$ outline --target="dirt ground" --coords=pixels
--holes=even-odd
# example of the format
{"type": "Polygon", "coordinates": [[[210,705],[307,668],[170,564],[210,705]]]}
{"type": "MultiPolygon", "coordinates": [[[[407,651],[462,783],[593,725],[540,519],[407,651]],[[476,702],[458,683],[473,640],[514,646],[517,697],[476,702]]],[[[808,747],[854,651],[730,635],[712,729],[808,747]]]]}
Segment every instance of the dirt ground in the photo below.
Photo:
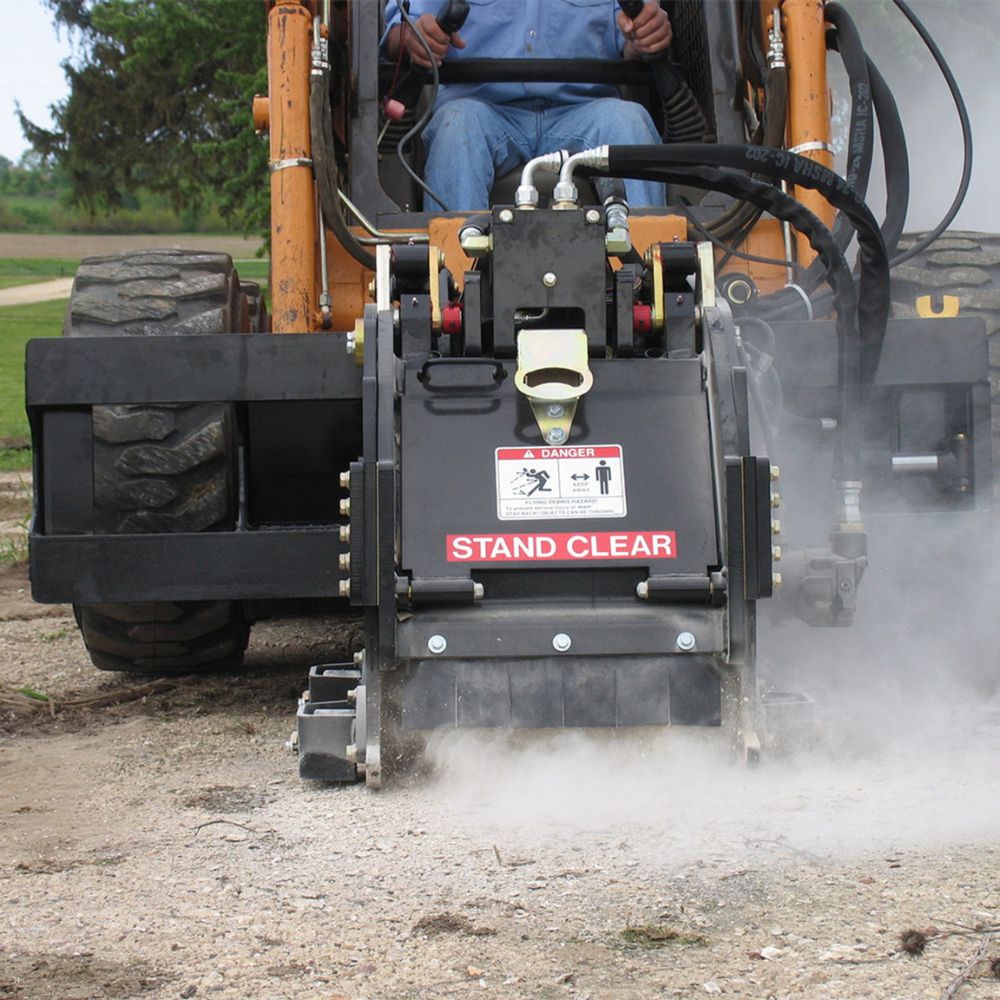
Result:
{"type": "Polygon", "coordinates": [[[148,235],[52,234],[22,234],[0,233],[0,258],[74,258],[92,255],[113,254],[156,247],[182,247],[188,249],[203,249],[230,253],[236,259],[254,258],[262,240],[255,237],[245,238],[230,236],[171,234],[148,235]]]}
{"type": "Polygon", "coordinates": [[[243,672],[151,686],[94,671],[85,655],[69,608],[33,605],[23,563],[0,570],[0,999],[83,1000],[90,998],[300,998],[394,1000],[468,996],[610,1000],[719,995],[750,1000],[899,1000],[1000,998],[1000,801],[997,778],[1000,712],[963,716],[961,746],[946,739],[956,727],[916,734],[906,747],[841,746],[829,757],[772,762],[750,772],[663,750],[591,745],[579,738],[538,747],[445,743],[435,755],[437,774],[384,792],[302,785],[285,744],[309,664],[348,657],[359,636],[346,619],[258,623],[243,672]],[[48,703],[15,694],[24,688],[48,695],[48,703]]]}

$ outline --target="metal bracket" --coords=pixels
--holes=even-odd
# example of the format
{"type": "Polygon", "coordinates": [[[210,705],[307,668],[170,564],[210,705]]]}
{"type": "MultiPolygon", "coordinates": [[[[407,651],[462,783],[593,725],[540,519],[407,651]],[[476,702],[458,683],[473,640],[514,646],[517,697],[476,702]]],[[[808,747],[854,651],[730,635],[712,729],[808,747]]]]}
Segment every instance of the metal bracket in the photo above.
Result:
{"type": "Polygon", "coordinates": [[[587,334],[582,330],[523,330],[518,339],[518,367],[515,377],[515,387],[527,397],[544,440],[549,444],[558,445],[568,441],[578,400],[593,386],[593,375],[589,368],[587,334]]]}

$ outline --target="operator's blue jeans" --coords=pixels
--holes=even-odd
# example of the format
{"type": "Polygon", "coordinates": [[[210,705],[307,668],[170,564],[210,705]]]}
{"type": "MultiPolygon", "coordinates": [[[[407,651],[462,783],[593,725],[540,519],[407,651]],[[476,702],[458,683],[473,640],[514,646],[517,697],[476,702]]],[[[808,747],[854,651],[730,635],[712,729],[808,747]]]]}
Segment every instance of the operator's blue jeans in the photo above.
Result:
{"type": "MultiPolygon", "coordinates": [[[[564,148],[574,152],[600,145],[658,144],[661,140],[647,111],[638,103],[611,98],[602,98],[576,104],[558,104],[536,98],[509,104],[495,104],[471,98],[457,98],[446,103],[434,114],[423,135],[428,151],[424,175],[428,187],[442,198],[451,211],[471,211],[489,208],[489,195],[495,177],[500,177],[532,158],[564,148]]],[[[663,183],[626,180],[626,190],[630,207],[663,205],[666,197],[663,183]]],[[[438,203],[425,195],[425,210],[440,210],[438,203]]]]}

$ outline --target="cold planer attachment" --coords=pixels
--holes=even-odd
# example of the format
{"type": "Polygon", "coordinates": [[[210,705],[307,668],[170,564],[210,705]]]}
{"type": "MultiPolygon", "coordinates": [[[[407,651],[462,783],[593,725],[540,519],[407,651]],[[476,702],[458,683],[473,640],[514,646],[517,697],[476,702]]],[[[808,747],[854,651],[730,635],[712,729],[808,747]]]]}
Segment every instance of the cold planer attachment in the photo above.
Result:
{"type": "Polygon", "coordinates": [[[442,727],[539,729],[671,726],[708,727],[745,756],[758,753],[758,703],[754,659],[755,603],[772,592],[771,466],[751,453],[746,379],[728,306],[716,301],[711,248],[688,243],[654,246],[644,268],[608,266],[604,212],[499,210],[473,221],[462,242],[479,257],[459,296],[432,247],[380,248],[376,281],[379,300],[357,328],[356,351],[363,354],[364,456],[350,469],[350,599],[366,614],[366,647],[353,664],[316,666],[298,712],[298,750],[302,777],[377,783],[419,749],[428,732],[442,727]],[[462,316],[444,333],[443,302],[462,316]]]}

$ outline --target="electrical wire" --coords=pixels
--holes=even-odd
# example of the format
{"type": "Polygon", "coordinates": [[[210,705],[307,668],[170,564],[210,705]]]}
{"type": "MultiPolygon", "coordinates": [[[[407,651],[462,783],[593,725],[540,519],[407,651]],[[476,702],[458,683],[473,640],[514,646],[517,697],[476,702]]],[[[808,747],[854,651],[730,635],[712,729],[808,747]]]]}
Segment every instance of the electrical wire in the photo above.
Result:
{"type": "MultiPolygon", "coordinates": [[[[405,154],[406,145],[414,137],[423,131],[433,112],[440,84],[440,77],[437,62],[426,40],[413,24],[408,13],[401,4],[399,10],[404,23],[413,31],[423,47],[431,66],[432,76],[432,93],[426,109],[416,123],[400,140],[397,146],[397,156],[404,169],[423,191],[435,201],[443,211],[451,211],[443,199],[434,192],[407,162],[405,154]]],[[[402,36],[399,43],[402,44],[402,36]]]]}

